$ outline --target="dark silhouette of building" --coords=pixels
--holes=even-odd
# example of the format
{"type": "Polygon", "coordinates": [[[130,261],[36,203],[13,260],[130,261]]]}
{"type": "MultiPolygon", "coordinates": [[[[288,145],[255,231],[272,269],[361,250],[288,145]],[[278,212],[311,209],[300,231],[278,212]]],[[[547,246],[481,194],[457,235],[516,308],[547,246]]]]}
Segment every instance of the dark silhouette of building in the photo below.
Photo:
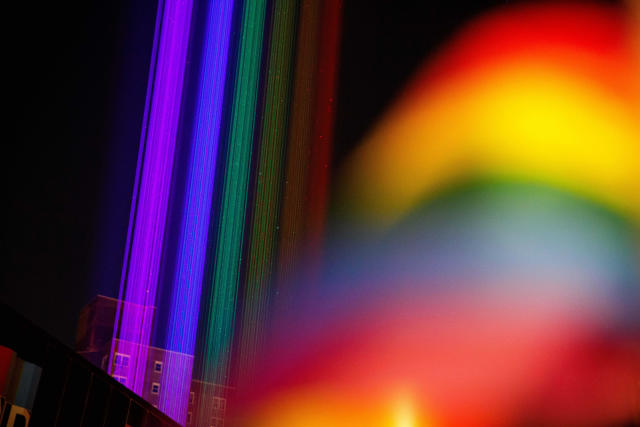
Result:
{"type": "Polygon", "coordinates": [[[20,383],[32,384],[25,389],[26,402],[32,406],[25,416],[15,421],[19,424],[30,427],[178,427],[179,425],[83,357],[70,349],[28,321],[4,304],[0,304],[0,321],[3,326],[0,336],[0,345],[10,350],[4,352],[11,358],[11,352],[15,352],[15,360],[20,360],[23,366],[20,375],[16,375],[14,367],[12,376],[20,376],[16,391],[2,398],[3,409],[11,408],[18,398],[20,383]],[[40,373],[38,381],[24,377],[25,372],[40,373]],[[25,371],[24,366],[32,366],[25,371]]]}

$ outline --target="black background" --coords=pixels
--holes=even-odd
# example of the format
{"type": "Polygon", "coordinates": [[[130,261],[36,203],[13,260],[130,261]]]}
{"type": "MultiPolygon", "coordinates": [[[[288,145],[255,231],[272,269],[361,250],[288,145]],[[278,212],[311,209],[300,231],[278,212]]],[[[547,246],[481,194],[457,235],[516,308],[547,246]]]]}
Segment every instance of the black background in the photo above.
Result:
{"type": "Polygon", "coordinates": [[[68,345],[72,346],[79,309],[96,293],[114,294],[118,283],[106,285],[106,281],[118,280],[123,248],[137,154],[138,139],[146,89],[147,73],[155,20],[156,3],[137,0],[50,2],[16,2],[4,16],[10,29],[4,43],[8,48],[7,62],[9,73],[6,103],[10,108],[9,135],[4,142],[8,218],[4,222],[2,242],[5,252],[0,299],[68,345]],[[105,257],[109,262],[95,262],[105,257]]]}

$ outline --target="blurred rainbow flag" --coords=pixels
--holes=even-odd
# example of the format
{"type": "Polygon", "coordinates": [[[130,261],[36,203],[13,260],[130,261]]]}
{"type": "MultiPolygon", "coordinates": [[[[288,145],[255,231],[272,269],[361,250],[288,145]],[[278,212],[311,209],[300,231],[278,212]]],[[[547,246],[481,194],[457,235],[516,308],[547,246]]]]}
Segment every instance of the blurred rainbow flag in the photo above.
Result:
{"type": "Polygon", "coordinates": [[[638,267],[638,228],[640,221],[640,66],[637,23],[630,8],[590,3],[555,3],[508,7],[475,19],[423,67],[342,168],[334,201],[333,231],[327,250],[329,255],[320,289],[297,295],[294,309],[276,315],[272,335],[250,381],[240,386],[230,408],[232,426],[408,426],[603,425],[640,421],[640,271],[638,267]]]}

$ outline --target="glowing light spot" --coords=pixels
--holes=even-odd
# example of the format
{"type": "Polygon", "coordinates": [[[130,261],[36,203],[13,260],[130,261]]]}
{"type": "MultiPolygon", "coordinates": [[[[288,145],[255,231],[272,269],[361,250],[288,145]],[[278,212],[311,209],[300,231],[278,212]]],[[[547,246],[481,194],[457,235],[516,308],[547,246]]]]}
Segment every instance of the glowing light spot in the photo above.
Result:
{"type": "Polygon", "coordinates": [[[407,396],[403,396],[396,400],[394,411],[394,420],[393,427],[418,427],[415,406],[412,400],[407,396]]]}

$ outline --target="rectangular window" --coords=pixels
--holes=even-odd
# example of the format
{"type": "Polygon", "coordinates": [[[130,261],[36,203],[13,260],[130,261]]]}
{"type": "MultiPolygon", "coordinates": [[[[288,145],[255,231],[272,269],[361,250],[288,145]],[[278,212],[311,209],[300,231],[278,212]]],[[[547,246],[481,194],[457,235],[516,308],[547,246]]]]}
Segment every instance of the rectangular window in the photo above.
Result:
{"type": "Polygon", "coordinates": [[[158,394],[159,392],[160,384],[156,382],[153,382],[151,388],[151,393],[154,394],[158,394]]]}
{"type": "Polygon", "coordinates": [[[122,384],[125,385],[127,384],[127,378],[123,376],[113,375],[114,380],[115,379],[122,384]]]}
{"type": "Polygon", "coordinates": [[[187,412],[186,424],[189,425],[191,424],[192,416],[192,412],[187,412]]]}
{"type": "Polygon", "coordinates": [[[195,394],[194,392],[190,392],[189,397],[189,404],[192,404],[193,403],[195,398],[195,394]]]}
{"type": "Polygon", "coordinates": [[[154,364],[154,370],[156,373],[160,373],[162,372],[162,368],[163,364],[161,361],[155,361],[154,364]]]}
{"type": "Polygon", "coordinates": [[[214,409],[217,409],[224,410],[226,406],[226,401],[224,398],[214,397],[214,404],[213,402],[214,409]]]}
{"type": "Polygon", "coordinates": [[[114,365],[118,367],[128,367],[129,363],[129,355],[125,354],[117,353],[116,351],[114,359],[114,365]]]}

